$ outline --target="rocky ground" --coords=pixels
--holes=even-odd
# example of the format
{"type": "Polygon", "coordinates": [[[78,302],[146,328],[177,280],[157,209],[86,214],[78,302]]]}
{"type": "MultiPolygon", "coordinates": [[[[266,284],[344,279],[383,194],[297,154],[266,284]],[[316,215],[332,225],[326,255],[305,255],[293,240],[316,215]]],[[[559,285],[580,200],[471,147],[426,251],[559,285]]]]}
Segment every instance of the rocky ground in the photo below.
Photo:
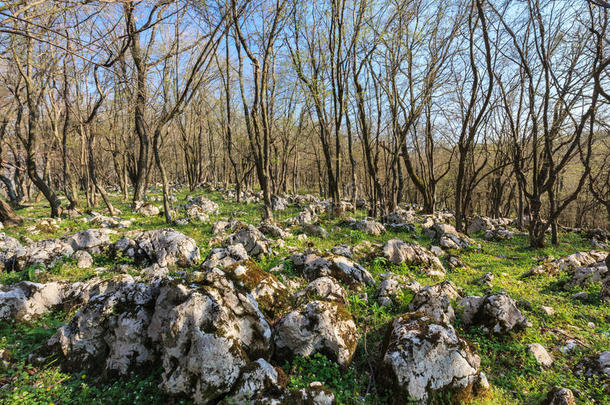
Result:
{"type": "Polygon", "coordinates": [[[260,223],[260,204],[256,193],[245,194],[243,203],[235,204],[232,191],[208,188],[193,192],[174,190],[175,223],[169,228],[163,221],[158,190],[151,190],[151,202],[140,205],[135,213],[115,195],[112,202],[124,213],[112,218],[95,212],[71,212],[71,217],[55,220],[43,217],[49,210],[37,204],[19,210],[25,225],[2,230],[0,244],[0,404],[70,404],[113,403],[126,404],[206,403],[307,404],[357,403],[594,404],[610,403],[610,284],[607,237],[603,231],[563,230],[560,246],[529,250],[526,235],[513,228],[511,219],[472,218],[467,236],[455,231],[450,212],[429,216],[401,208],[378,221],[366,218],[364,201],[355,208],[345,201],[341,218],[329,218],[329,203],[310,195],[273,197],[276,223],[260,223]]]}

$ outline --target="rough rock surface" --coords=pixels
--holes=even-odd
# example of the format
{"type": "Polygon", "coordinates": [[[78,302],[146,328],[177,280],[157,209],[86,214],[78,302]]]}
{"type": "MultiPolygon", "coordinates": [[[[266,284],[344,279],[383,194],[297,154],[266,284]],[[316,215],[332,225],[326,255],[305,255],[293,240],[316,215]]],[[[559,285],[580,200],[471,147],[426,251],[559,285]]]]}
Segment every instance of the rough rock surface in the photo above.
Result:
{"type": "Polygon", "coordinates": [[[439,258],[431,252],[426,249],[421,245],[408,243],[398,239],[391,239],[383,246],[383,254],[392,264],[397,265],[404,263],[420,267],[422,271],[429,275],[438,276],[445,276],[445,270],[439,258]]]}
{"type": "Polygon", "coordinates": [[[535,358],[538,363],[544,367],[551,367],[553,363],[553,359],[547,351],[541,344],[537,343],[528,344],[528,349],[535,358]]]}
{"type": "Polygon", "coordinates": [[[38,316],[48,312],[62,303],[64,297],[65,289],[64,285],[57,283],[40,284],[27,281],[23,281],[16,284],[5,286],[0,284],[0,321],[7,321],[11,320],[22,321],[29,321],[38,316]]]}
{"type": "Polygon", "coordinates": [[[277,238],[286,238],[290,236],[290,233],[286,231],[279,226],[273,223],[267,222],[263,222],[258,227],[259,231],[265,235],[277,238]]]}
{"type": "Polygon", "coordinates": [[[267,238],[257,228],[252,225],[248,225],[248,226],[239,230],[227,238],[223,243],[224,248],[232,245],[241,244],[250,256],[256,256],[268,253],[269,251],[269,244],[267,238]]]}
{"type": "Polygon", "coordinates": [[[272,210],[276,211],[277,210],[284,210],[288,208],[288,203],[286,199],[280,196],[276,195],[271,195],[271,200],[272,210]]]}
{"type": "Polygon", "coordinates": [[[452,225],[440,222],[435,222],[426,224],[423,227],[423,233],[437,241],[442,248],[460,250],[464,248],[479,248],[480,246],[473,240],[467,236],[457,232],[457,230],[452,225]]]}
{"type": "Polygon", "coordinates": [[[368,219],[364,219],[356,223],[356,228],[361,231],[369,235],[378,236],[382,234],[386,231],[385,227],[380,223],[374,220],[368,219]]]}
{"type": "Polygon", "coordinates": [[[99,248],[108,245],[110,242],[110,235],[112,231],[105,229],[90,229],[78,232],[71,236],[66,238],[65,241],[70,244],[70,245],[74,251],[81,250],[90,250],[94,248],[99,248]]]}
{"type": "Polygon", "coordinates": [[[154,352],[147,338],[147,329],[151,318],[155,295],[154,287],[144,283],[130,282],[113,292],[95,296],[80,309],[67,325],[62,326],[47,343],[51,348],[62,356],[62,364],[69,369],[82,369],[88,372],[101,373],[116,373],[123,374],[147,365],[152,361],[154,352]]]}
{"type": "Polygon", "coordinates": [[[349,364],[357,346],[358,334],[352,317],[343,306],[334,302],[313,301],[304,306],[283,316],[274,327],[274,341],[276,350],[275,355],[279,360],[290,359],[297,355],[308,356],[318,352],[324,354],[341,365],[345,366],[349,364]]]}
{"type": "Polygon", "coordinates": [[[320,277],[329,276],[352,287],[358,287],[364,285],[370,286],[375,284],[373,277],[366,269],[353,261],[345,257],[332,255],[327,257],[322,257],[313,253],[303,254],[298,253],[291,256],[291,260],[297,269],[301,271],[306,279],[311,281],[320,277]]]}
{"type": "Polygon", "coordinates": [[[499,227],[499,228],[491,230],[487,230],[484,235],[484,239],[497,241],[510,240],[514,237],[514,233],[502,227],[499,227]]]}
{"type": "Polygon", "coordinates": [[[245,288],[254,298],[262,311],[272,319],[283,312],[287,310],[292,302],[291,298],[285,285],[280,282],[274,275],[263,270],[256,263],[251,260],[246,260],[226,267],[224,271],[229,277],[234,282],[241,287],[245,288]]]}
{"type": "Polygon", "coordinates": [[[309,236],[314,236],[322,238],[326,238],[329,234],[328,233],[322,226],[317,223],[308,223],[304,224],[302,229],[303,233],[309,236]]]}
{"type": "Polygon", "coordinates": [[[210,270],[217,267],[224,268],[239,262],[250,259],[249,258],[248,254],[243,246],[239,243],[232,245],[225,248],[223,247],[212,249],[204,261],[201,266],[201,270],[210,270]]]}
{"type": "Polygon", "coordinates": [[[603,261],[609,253],[602,251],[592,250],[588,252],[578,252],[563,258],[556,259],[538,266],[530,270],[525,276],[550,275],[557,275],[561,271],[569,271],[577,268],[590,266],[603,261]]]}
{"type": "Polygon", "coordinates": [[[59,354],[61,363],[68,369],[84,370],[96,374],[126,374],[161,360],[163,371],[160,387],[166,394],[187,396],[199,404],[212,402],[230,392],[250,358],[266,358],[270,355],[271,329],[253,297],[242,287],[234,284],[226,274],[216,269],[207,273],[201,284],[188,286],[169,280],[152,283],[142,283],[126,277],[119,283],[92,297],[67,325],[63,326],[49,341],[45,349],[59,354]]]}
{"type": "Polygon", "coordinates": [[[381,365],[379,369],[379,379],[392,393],[391,403],[402,404],[411,400],[417,403],[430,403],[441,392],[451,392],[453,401],[467,401],[479,392],[479,388],[487,385],[485,376],[480,372],[480,358],[472,352],[467,342],[458,337],[453,327],[433,320],[420,314],[409,314],[396,318],[390,325],[384,343],[381,365]]]}
{"type": "Polygon", "coordinates": [[[144,231],[135,234],[134,239],[124,238],[116,242],[111,246],[112,250],[121,252],[129,256],[133,256],[140,261],[147,261],[151,263],[156,263],[163,267],[175,265],[182,267],[189,267],[200,261],[200,251],[193,239],[171,228],[164,228],[166,229],[144,231]]]}
{"type": "Polygon", "coordinates": [[[308,299],[317,299],[327,301],[332,301],[344,304],[347,302],[347,294],[345,290],[336,280],[331,277],[320,277],[311,282],[303,289],[294,294],[294,297],[297,302],[302,302],[308,299]]]}
{"type": "Polygon", "coordinates": [[[185,205],[185,209],[189,210],[188,209],[192,207],[197,207],[196,211],[205,215],[215,214],[219,214],[219,208],[218,204],[202,196],[193,197],[189,196],[185,205]]]}
{"type": "Polygon", "coordinates": [[[487,295],[483,297],[472,296],[468,296],[459,301],[459,305],[462,309],[462,320],[465,326],[480,325],[484,331],[492,334],[503,335],[513,331],[517,332],[525,329],[528,325],[528,321],[518,308],[514,299],[504,292],[487,295]]]}
{"type": "Polygon", "coordinates": [[[82,269],[91,268],[93,265],[93,258],[88,252],[84,251],[80,250],[82,251],[76,251],[72,257],[74,259],[77,261],[77,267],[82,269]]]}
{"type": "Polygon", "coordinates": [[[141,214],[143,216],[147,217],[152,216],[156,216],[160,214],[160,209],[156,206],[148,202],[138,201],[136,203],[134,212],[141,214]]]}
{"type": "Polygon", "coordinates": [[[540,405],[576,405],[577,403],[573,393],[570,389],[554,386],[548,393],[545,399],[540,405]]]}
{"type": "Polygon", "coordinates": [[[448,282],[444,282],[433,286],[427,286],[420,289],[415,295],[409,305],[409,312],[418,312],[426,316],[431,317],[434,321],[444,323],[452,323],[455,319],[455,314],[450,300],[460,297],[452,284],[448,282]]]}
{"type": "Polygon", "coordinates": [[[227,233],[234,232],[237,228],[242,226],[241,222],[232,218],[227,220],[218,220],[213,224],[212,231],[214,235],[221,235],[227,233]]]}
{"type": "Polygon", "coordinates": [[[416,293],[421,289],[421,285],[416,281],[412,280],[408,280],[404,277],[392,273],[383,274],[383,279],[379,284],[375,296],[379,305],[384,306],[389,306],[396,303],[396,297],[404,291],[409,291],[416,293]]]}
{"type": "Polygon", "coordinates": [[[600,262],[589,266],[579,267],[573,270],[571,277],[567,282],[565,286],[568,289],[578,286],[579,287],[584,287],[593,282],[602,282],[606,279],[610,278],[610,273],[605,262],[601,261],[600,262]]]}
{"type": "Polygon", "coordinates": [[[414,222],[415,218],[413,212],[402,209],[398,209],[381,217],[384,224],[401,225],[405,225],[414,222]]]}
{"type": "Polygon", "coordinates": [[[247,404],[256,399],[277,393],[283,390],[280,382],[282,370],[278,370],[261,357],[242,369],[241,374],[229,396],[226,402],[230,404],[247,404]]]}
{"type": "Polygon", "coordinates": [[[25,248],[18,251],[12,259],[16,269],[24,269],[29,266],[38,265],[46,267],[51,267],[64,258],[71,256],[74,252],[74,250],[69,243],[66,242],[59,239],[49,239],[47,240],[43,240],[29,244],[25,248]]]}

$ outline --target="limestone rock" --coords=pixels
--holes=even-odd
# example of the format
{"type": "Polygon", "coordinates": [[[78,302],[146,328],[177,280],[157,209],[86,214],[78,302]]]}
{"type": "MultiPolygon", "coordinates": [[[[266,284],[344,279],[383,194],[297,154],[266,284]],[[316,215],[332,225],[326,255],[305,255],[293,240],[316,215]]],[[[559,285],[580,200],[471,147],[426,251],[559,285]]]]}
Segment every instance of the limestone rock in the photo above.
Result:
{"type": "Polygon", "coordinates": [[[378,236],[382,234],[386,231],[385,227],[380,223],[376,221],[370,219],[367,219],[356,222],[356,228],[361,231],[369,235],[378,236]]]}
{"type": "Polygon", "coordinates": [[[413,244],[405,242],[399,239],[391,239],[383,246],[383,254],[392,264],[397,265],[404,263],[411,265],[418,266],[425,274],[441,277],[445,275],[445,270],[438,257],[423,247],[417,244],[413,244]]]}
{"type": "Polygon", "coordinates": [[[343,306],[334,302],[313,301],[304,306],[283,316],[274,327],[274,339],[276,350],[275,356],[280,360],[289,359],[297,355],[308,356],[318,352],[322,353],[345,367],[349,364],[357,346],[358,335],[355,324],[351,316],[343,306]]]}
{"type": "Polygon", "coordinates": [[[459,301],[459,305],[462,309],[462,320],[465,326],[480,325],[483,330],[491,334],[499,335],[503,335],[513,331],[517,332],[525,329],[528,325],[528,321],[518,308],[514,299],[504,292],[489,294],[484,297],[468,296],[459,301]]]}
{"type": "Polygon", "coordinates": [[[249,258],[248,254],[241,243],[237,243],[226,247],[212,249],[204,261],[201,266],[201,270],[210,270],[217,267],[224,268],[241,261],[248,260],[249,258]]]}
{"type": "Polygon", "coordinates": [[[331,277],[324,276],[316,279],[311,282],[303,289],[294,294],[294,297],[297,302],[302,302],[308,299],[317,299],[327,301],[333,301],[344,305],[347,301],[347,294],[345,290],[336,280],[331,277]]]}
{"type": "Polygon", "coordinates": [[[538,363],[544,367],[551,367],[553,363],[553,359],[547,351],[541,344],[537,343],[528,344],[528,349],[532,354],[535,358],[538,363]]]}
{"type": "Polygon", "coordinates": [[[252,225],[248,225],[248,226],[239,230],[230,236],[223,242],[223,246],[226,247],[237,244],[242,244],[249,256],[257,256],[263,254],[269,253],[269,246],[267,238],[255,227],[252,225]]]}
{"type": "Polygon", "coordinates": [[[410,400],[419,403],[431,403],[440,392],[451,392],[453,401],[467,401],[477,394],[480,388],[487,385],[485,376],[480,372],[480,358],[472,352],[467,342],[458,337],[453,327],[433,320],[420,314],[409,314],[396,318],[390,325],[382,352],[381,366],[379,370],[379,381],[393,392],[390,401],[394,404],[402,404],[410,400]]]}

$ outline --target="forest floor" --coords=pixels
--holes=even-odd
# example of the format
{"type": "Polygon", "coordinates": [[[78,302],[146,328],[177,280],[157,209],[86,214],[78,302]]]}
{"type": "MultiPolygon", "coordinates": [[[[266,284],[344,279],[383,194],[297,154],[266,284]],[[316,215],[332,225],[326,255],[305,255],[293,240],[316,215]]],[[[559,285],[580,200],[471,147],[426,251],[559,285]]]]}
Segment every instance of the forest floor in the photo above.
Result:
{"type": "MultiPolygon", "coordinates": [[[[604,392],[603,381],[581,377],[573,370],[585,357],[610,349],[610,305],[599,300],[600,283],[594,283],[588,288],[589,298],[583,301],[572,297],[577,290],[565,290],[560,287],[566,275],[523,278],[524,274],[548,256],[558,258],[594,248],[589,241],[576,234],[561,232],[559,245],[537,250],[528,248],[527,236],[517,234],[513,239],[499,242],[487,241],[479,234],[471,235],[481,246],[481,250],[461,251],[458,256],[466,265],[465,269],[448,270],[445,279],[462,288],[465,295],[484,295],[490,291],[503,290],[520,303],[520,308],[532,325],[523,332],[502,338],[489,336],[476,329],[462,329],[458,318],[455,325],[459,334],[473,343],[491,387],[487,394],[473,402],[479,404],[536,404],[542,401],[551,387],[556,385],[572,389],[581,404],[610,404],[610,393],[604,392]],[[540,366],[528,349],[529,343],[541,343],[554,357],[553,366],[546,368],[540,366]],[[581,343],[568,356],[561,351],[567,336],[581,343]],[[489,271],[494,275],[492,288],[477,284],[476,280],[489,271]],[[547,316],[541,306],[552,307],[556,313],[547,316]]],[[[0,364],[0,404],[142,404],[189,403],[166,398],[157,388],[161,369],[114,380],[63,371],[58,364],[34,365],[27,363],[28,355],[41,345],[75,314],[55,311],[30,322],[0,322],[0,348],[10,351],[10,359],[0,364]]],[[[399,297],[395,306],[383,307],[374,302],[375,287],[368,287],[361,291],[349,291],[347,308],[354,318],[361,336],[351,365],[345,370],[323,356],[300,357],[282,366],[289,378],[289,387],[300,388],[318,380],[334,392],[339,403],[386,403],[391,394],[378,388],[371,370],[381,354],[381,343],[390,320],[406,311],[413,294],[406,293],[399,297]],[[363,299],[362,292],[366,292],[369,300],[363,299]]],[[[302,250],[311,246],[325,251],[339,244],[355,245],[365,240],[382,244],[393,237],[431,247],[433,241],[422,235],[420,224],[414,233],[389,229],[380,236],[369,236],[359,231],[340,226],[338,219],[331,219],[321,214],[321,225],[330,232],[327,238],[312,237],[300,240],[294,228],[285,244],[302,250]]],[[[234,216],[242,222],[259,224],[260,204],[239,204],[217,192],[197,192],[219,204],[220,214],[210,216],[209,222],[171,226],[197,241],[203,259],[220,242],[211,244],[213,221],[234,216]]],[[[21,272],[0,272],[0,284],[6,285],[26,280],[44,283],[55,280],[85,280],[94,276],[96,267],[107,267],[103,277],[112,277],[119,268],[105,256],[95,256],[92,269],[79,269],[73,260],[67,259],[46,270],[27,268],[21,272]]],[[[18,239],[25,236],[35,240],[54,238],[93,227],[81,218],[59,219],[57,230],[51,227],[34,234],[26,230],[27,226],[35,225],[49,214],[43,203],[35,203],[16,212],[25,219],[22,226],[3,229],[5,233],[18,239]]],[[[415,279],[422,285],[431,285],[441,281],[407,266],[393,266],[381,257],[358,260],[379,281],[381,274],[389,271],[415,279]]],[[[113,241],[119,239],[122,232],[135,229],[158,229],[167,227],[162,216],[143,217],[131,212],[128,203],[113,195],[113,204],[122,211],[121,218],[132,219],[131,227],[111,236],[113,241]]],[[[275,255],[260,258],[256,261],[265,271],[287,259],[291,252],[278,248],[275,255]]],[[[275,213],[277,223],[293,217],[300,209],[292,207],[275,213]]],[[[296,276],[287,262],[283,271],[276,275],[280,280],[296,276]]],[[[185,190],[176,195],[181,204],[190,193],[185,190]]],[[[352,216],[358,220],[366,216],[365,211],[358,211],[352,216]]],[[[124,259],[121,264],[133,264],[124,259]]]]}

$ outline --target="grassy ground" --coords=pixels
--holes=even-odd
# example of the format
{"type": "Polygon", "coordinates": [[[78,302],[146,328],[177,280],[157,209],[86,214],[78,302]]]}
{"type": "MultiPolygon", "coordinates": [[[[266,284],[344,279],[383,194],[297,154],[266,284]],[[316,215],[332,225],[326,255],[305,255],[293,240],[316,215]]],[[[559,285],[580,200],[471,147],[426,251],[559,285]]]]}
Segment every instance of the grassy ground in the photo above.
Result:
{"type": "MultiPolygon", "coordinates": [[[[526,236],[517,236],[511,241],[487,242],[478,235],[473,235],[483,248],[479,251],[461,252],[460,257],[468,268],[448,272],[446,278],[464,289],[465,294],[484,294],[486,289],[473,282],[488,271],[494,274],[493,291],[504,289],[514,298],[523,302],[524,312],[533,326],[521,334],[508,339],[491,339],[476,331],[462,331],[457,321],[457,328],[463,336],[474,343],[492,387],[488,395],[478,400],[477,404],[539,403],[554,384],[577,390],[579,404],[610,403],[610,395],[602,391],[603,384],[599,381],[583,379],[574,375],[573,368],[583,357],[610,349],[610,305],[599,302],[599,285],[590,288],[592,298],[585,302],[570,299],[574,291],[563,291],[559,286],[565,275],[554,277],[522,278],[523,274],[538,263],[538,259],[547,256],[562,257],[578,251],[591,249],[591,245],[577,235],[562,234],[559,246],[534,251],[528,248],[526,236]],[[550,369],[541,369],[527,349],[527,344],[535,342],[543,344],[554,355],[555,363],[550,369]],[[565,356],[558,350],[567,337],[576,338],[583,343],[573,354],[565,356]],[[547,317],[541,309],[542,305],[554,307],[556,314],[547,317]]],[[[64,373],[54,363],[38,368],[27,364],[27,355],[47,340],[72,314],[54,313],[28,324],[0,323],[0,348],[11,352],[11,362],[0,366],[0,404],[152,404],[171,403],[156,388],[161,371],[110,381],[97,379],[81,374],[64,373]]],[[[334,390],[340,403],[384,403],[389,394],[377,389],[372,371],[380,354],[382,337],[389,321],[406,310],[412,295],[404,294],[394,308],[383,308],[374,303],[374,287],[365,291],[371,299],[367,302],[355,292],[350,295],[348,308],[354,317],[362,335],[352,364],[347,371],[320,355],[298,359],[282,366],[290,378],[290,387],[306,387],[311,381],[320,381],[334,390]]],[[[341,243],[352,245],[365,241],[380,243],[395,237],[429,246],[432,242],[418,232],[414,234],[390,231],[379,237],[372,237],[338,225],[339,220],[321,219],[330,236],[324,239],[312,237],[300,242],[295,237],[287,239],[287,245],[303,249],[309,245],[325,250],[341,243]]],[[[232,215],[245,222],[256,224],[260,218],[260,207],[254,204],[237,204],[224,198],[218,193],[204,193],[207,197],[219,203],[222,213],[211,217],[209,223],[198,223],[172,227],[196,239],[204,257],[215,244],[210,245],[212,222],[232,215]]],[[[4,230],[16,238],[28,237],[34,240],[56,237],[92,227],[80,218],[58,220],[59,229],[42,229],[37,235],[25,229],[34,224],[50,212],[41,204],[34,204],[17,212],[25,218],[24,226],[4,230]]],[[[0,273],[0,283],[7,284],[23,280],[44,282],[52,280],[82,280],[93,276],[94,270],[79,270],[70,259],[49,270],[27,269],[19,273],[0,273]]],[[[360,261],[378,280],[380,274],[389,271],[410,276],[424,285],[440,282],[406,266],[389,266],[385,260],[368,257],[360,261]]],[[[165,227],[162,217],[143,218],[131,213],[128,204],[113,195],[113,204],[123,212],[120,217],[134,220],[130,229],[155,229],[165,227]]],[[[289,253],[280,249],[277,256],[262,259],[258,262],[265,270],[281,262],[289,253]]],[[[95,265],[110,268],[106,275],[112,276],[115,263],[109,263],[107,257],[95,257],[95,265]]],[[[295,215],[298,208],[276,213],[276,220],[281,221],[295,215]]],[[[181,204],[188,193],[185,189],[177,195],[181,204]]],[[[286,266],[284,277],[293,276],[290,266],[286,266]]],[[[365,212],[358,212],[353,217],[364,218],[365,212]]]]}

